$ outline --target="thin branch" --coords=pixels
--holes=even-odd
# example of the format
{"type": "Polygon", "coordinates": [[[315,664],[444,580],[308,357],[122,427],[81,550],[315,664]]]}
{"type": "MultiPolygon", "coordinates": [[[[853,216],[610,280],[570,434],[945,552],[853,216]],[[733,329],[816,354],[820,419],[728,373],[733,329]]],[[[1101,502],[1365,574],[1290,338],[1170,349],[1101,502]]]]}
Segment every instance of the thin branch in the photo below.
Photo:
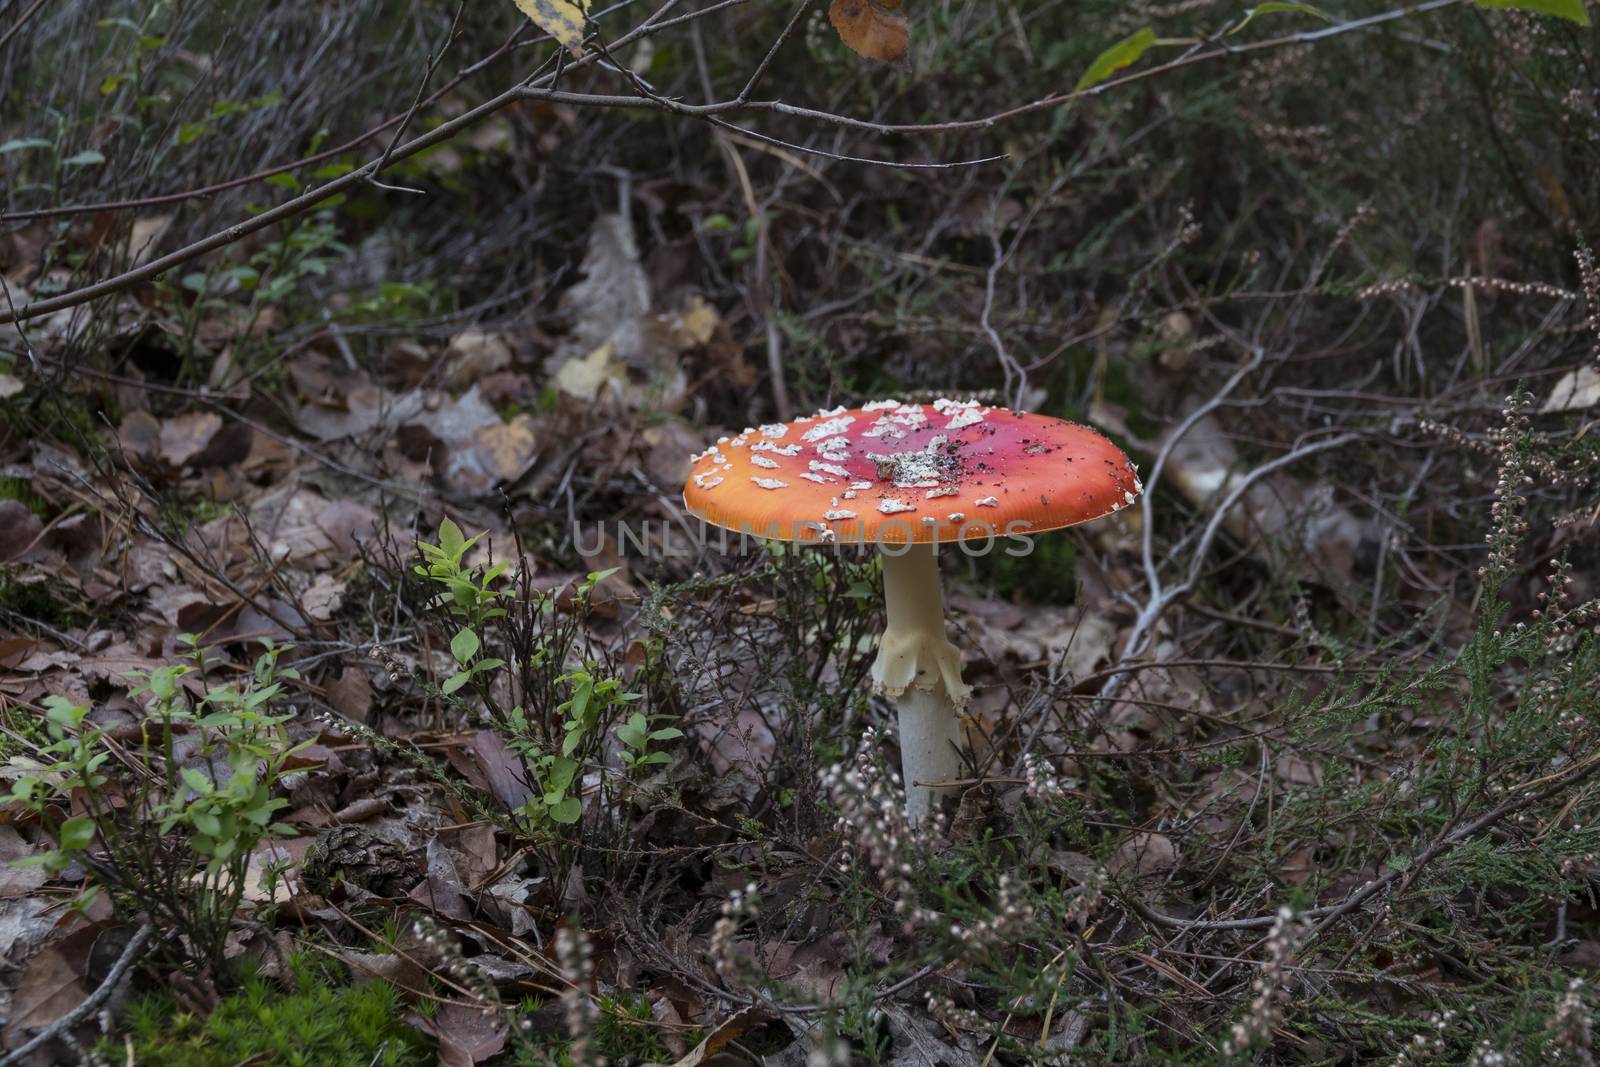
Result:
{"type": "Polygon", "coordinates": [[[18,19],[0,38],[0,48],[4,48],[9,42],[42,7],[46,0],[34,0],[33,4],[20,15],[18,19]]]}
{"type": "MultiPolygon", "coordinates": [[[[773,113],[876,134],[920,134],[991,128],[1006,120],[1060,106],[1200,62],[1324,39],[1458,4],[1466,0],[1431,0],[1322,29],[1242,44],[1188,52],[1174,60],[1112,79],[1085,90],[1056,94],[982,118],[927,124],[886,124],[795,106],[776,100],[756,102],[737,99],[695,106],[654,95],[634,77],[633,83],[645,96],[568,93],[542,88],[555,82],[554,73],[529,84],[518,85],[353,171],[251,219],[225,229],[138,268],[65,294],[26,305],[19,311],[0,309],[0,324],[30,319],[79,305],[132,286],[278,222],[294,216],[380,173],[385,161],[403,160],[446,140],[516,100],[529,98],[589,107],[655,109],[690,118],[716,120],[731,113],[773,113]]],[[[721,4],[668,21],[658,18],[677,2],[673,1],[609,46],[612,50],[681,21],[704,16],[721,4]]],[[[916,169],[970,166],[993,161],[996,157],[950,163],[895,163],[838,156],[800,146],[785,147],[855,162],[916,169]]],[[[572,61],[573,67],[596,62],[600,51],[572,61]]],[[[744,128],[732,127],[749,136],[768,138],[744,128]]]]}
{"type": "MultiPolygon", "coordinates": [[[[436,55],[430,53],[424,72],[411,105],[376,165],[374,175],[387,166],[395,149],[421,107],[428,84],[457,35],[466,0],[460,0],[444,40],[436,55]]],[[[384,184],[373,177],[368,180],[376,187],[385,190],[425,195],[423,190],[384,184]]]]}
{"type": "MultiPolygon", "coordinates": [[[[144,197],[86,204],[65,205],[11,212],[0,212],[0,221],[10,222],[121,210],[151,208],[194,199],[202,199],[335,158],[357,148],[407,119],[409,112],[395,115],[348,141],[287,163],[280,164],[246,175],[199,188],[144,197]]],[[[520,28],[497,49],[463,70],[423,101],[424,108],[433,104],[472,75],[513,48],[524,30],[520,28]]]]}
{"type": "MultiPolygon", "coordinates": [[[[300,214],[326,200],[348,190],[380,172],[379,159],[365,165],[295,197],[255,217],[229,227],[139,267],[57,297],[25,304],[21,309],[0,309],[0,324],[31,319],[76,306],[154,278],[200,256],[233,243],[247,235],[300,214]]],[[[525,87],[519,84],[384,155],[391,162],[403,160],[445,141],[522,97],[525,87]]],[[[654,14],[614,44],[621,45],[658,31],[654,14]]],[[[574,66],[594,62],[595,53],[573,61],[574,66]]],[[[660,11],[669,10],[677,1],[670,0],[660,11]]]]}
{"type": "Polygon", "coordinates": [[[813,4],[815,0],[800,0],[794,14],[779,35],[739,93],[737,99],[747,102],[782,48],[795,32],[813,4]]]}
{"type": "Polygon", "coordinates": [[[0,1067],[14,1067],[34,1052],[57,1038],[70,1033],[76,1026],[95,1012],[115,991],[128,971],[143,954],[144,947],[156,930],[154,925],[147,923],[138,929],[99,987],[81,1003],[30,1040],[0,1059],[0,1067]]]}

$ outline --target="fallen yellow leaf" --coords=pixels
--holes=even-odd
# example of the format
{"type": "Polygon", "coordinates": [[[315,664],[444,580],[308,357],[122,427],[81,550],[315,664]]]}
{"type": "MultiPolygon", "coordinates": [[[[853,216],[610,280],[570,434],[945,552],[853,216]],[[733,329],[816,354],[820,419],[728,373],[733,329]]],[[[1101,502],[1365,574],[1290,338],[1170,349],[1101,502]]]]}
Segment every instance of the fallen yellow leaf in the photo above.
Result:
{"type": "Polygon", "coordinates": [[[582,56],[583,51],[581,46],[590,0],[515,0],[516,6],[538,26],[553,36],[576,56],[582,56]]]}

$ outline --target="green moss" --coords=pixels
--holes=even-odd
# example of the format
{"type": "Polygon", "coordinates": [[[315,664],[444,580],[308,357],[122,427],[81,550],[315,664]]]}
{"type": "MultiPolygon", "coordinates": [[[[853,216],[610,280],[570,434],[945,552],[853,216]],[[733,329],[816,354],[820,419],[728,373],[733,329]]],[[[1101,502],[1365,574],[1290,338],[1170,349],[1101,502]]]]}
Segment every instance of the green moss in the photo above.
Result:
{"type": "Polygon", "coordinates": [[[31,481],[20,477],[0,477],[0,500],[14,500],[25,504],[29,509],[42,518],[48,517],[48,503],[32,489],[31,481]]]}
{"type": "Polygon", "coordinates": [[[229,514],[233,506],[230,502],[222,501],[196,493],[172,491],[162,493],[159,499],[158,516],[163,528],[174,537],[182,537],[192,530],[229,514]]]}
{"type": "Polygon", "coordinates": [[[602,996],[599,1004],[600,1012],[595,1029],[594,1040],[598,1052],[612,1062],[637,1061],[662,1062],[674,1059],[661,1039],[653,1021],[650,1002],[641,995],[602,996]]]}
{"type": "Polygon", "coordinates": [[[17,578],[14,568],[0,565],[0,616],[9,616],[24,629],[32,629],[27,622],[37,622],[56,629],[68,629],[86,624],[91,616],[81,608],[72,604],[59,595],[65,587],[48,582],[24,583],[17,578]]]}
{"type": "MultiPolygon", "coordinates": [[[[288,989],[255,973],[247,976],[238,992],[223,999],[214,1012],[204,1019],[178,1008],[168,994],[149,995],[133,1003],[125,1027],[133,1043],[134,1062],[177,1067],[227,1067],[247,1061],[266,1067],[345,1067],[370,1064],[376,1067],[422,1067],[434,1058],[426,1040],[402,1020],[403,1007],[397,989],[379,980],[350,986],[343,971],[304,956],[292,958],[293,985],[288,989]]],[[[126,1054],[119,1038],[110,1038],[100,1052],[119,1062],[126,1054]]]]}

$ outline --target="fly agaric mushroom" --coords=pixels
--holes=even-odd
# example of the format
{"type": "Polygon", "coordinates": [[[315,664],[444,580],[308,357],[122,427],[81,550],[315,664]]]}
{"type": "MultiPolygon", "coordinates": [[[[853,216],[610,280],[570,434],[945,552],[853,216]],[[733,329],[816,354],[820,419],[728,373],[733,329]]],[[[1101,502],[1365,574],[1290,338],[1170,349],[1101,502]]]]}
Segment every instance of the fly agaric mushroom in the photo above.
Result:
{"type": "Polygon", "coordinates": [[[908,818],[915,823],[928,814],[937,796],[950,790],[929,784],[954,778],[960,771],[961,715],[971,690],[961,679],[959,651],[947,639],[936,546],[947,542],[986,542],[985,551],[1000,537],[1023,537],[1096,519],[1131,505],[1142,488],[1135,467],[1119,448],[1091,429],[1051,417],[981,406],[977,401],[939,400],[925,406],[888,400],[744,430],[697,455],[683,495],[688,510],[710,524],[763,539],[808,543],[863,543],[877,545],[882,560],[887,622],[872,671],[875,688],[897,705],[908,818]]]}

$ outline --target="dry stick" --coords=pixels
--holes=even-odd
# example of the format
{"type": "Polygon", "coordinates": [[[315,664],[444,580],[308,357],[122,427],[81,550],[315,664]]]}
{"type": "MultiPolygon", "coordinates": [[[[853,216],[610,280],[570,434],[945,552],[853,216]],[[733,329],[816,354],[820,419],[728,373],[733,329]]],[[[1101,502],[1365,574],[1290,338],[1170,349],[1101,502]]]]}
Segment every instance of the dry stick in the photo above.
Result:
{"type": "Polygon", "coordinates": [[[1210,60],[1299,44],[1306,44],[1460,4],[1467,0],[1429,0],[1420,4],[1338,24],[1320,30],[1301,32],[1238,45],[1223,44],[1211,49],[1192,50],[1171,61],[1110,79],[1087,89],[1058,93],[980,118],[933,123],[901,124],[880,123],[779,102],[732,100],[700,105],[688,105],[659,98],[646,99],[624,96],[583,96],[579,93],[558,101],[609,107],[657,107],[690,117],[705,117],[738,110],[775,113],[878,134],[926,134],[990,128],[1008,120],[1102,94],[1122,86],[1210,60]]]}
{"type": "Polygon", "coordinates": [[[1008,403],[1015,409],[1023,410],[1028,381],[1028,373],[1010,353],[991,320],[994,304],[997,278],[1026,236],[1041,209],[1051,201],[1067,180],[1066,175],[1059,175],[1042,195],[1035,197],[1026,215],[1018,227],[1009,247],[1002,247],[997,209],[990,234],[993,259],[986,273],[985,296],[979,323],[980,329],[989,340],[1000,362],[1004,376],[1004,394],[1008,403]]]}
{"type": "MultiPolygon", "coordinates": [[[[1200,576],[1205,558],[1228,515],[1240,502],[1245,493],[1259,480],[1281,468],[1313,454],[1346,445],[1359,438],[1357,433],[1345,433],[1297,446],[1285,454],[1255,468],[1235,483],[1228,494],[1214,510],[1191,557],[1189,569],[1182,581],[1163,590],[1158,579],[1152,578],[1152,595],[1140,611],[1126,644],[1127,654],[1139,654],[1147,646],[1159,618],[1172,603],[1188,593],[1200,576]]],[[[1105,688],[1112,693],[1119,684],[1113,678],[1105,688]]],[[[1146,501],[1150,497],[1147,486],[1146,501]]]]}
{"type": "Polygon", "coordinates": [[[147,923],[138,929],[99,987],[79,1005],[50,1025],[42,1032],[0,1060],[0,1067],[11,1067],[22,1062],[29,1054],[71,1030],[92,1014],[112,995],[126,973],[137,961],[142,954],[145,944],[155,932],[155,926],[147,923]]]}
{"type": "MultiPolygon", "coordinates": [[[[758,223],[758,234],[755,283],[750,294],[758,318],[764,323],[768,369],[775,411],[780,421],[792,420],[793,412],[784,373],[781,340],[774,311],[775,298],[769,263],[775,254],[771,238],[768,214],[756,196],[748,170],[733,142],[734,135],[719,127],[713,127],[716,142],[725,160],[737,179],[750,214],[758,223]]],[[[746,96],[792,32],[811,0],[802,0],[799,8],[781,33],[740,95],[746,96]]],[[[694,52],[704,93],[708,97],[714,94],[698,23],[693,28],[694,52]]],[[[636,75],[631,75],[640,93],[650,92],[636,75]]]]}
{"type": "Polygon", "coordinates": [[[800,0],[794,14],[775,40],[736,98],[741,101],[747,101],[770,67],[781,49],[793,35],[815,0],[800,0]]]}
{"type": "MultiPolygon", "coordinates": [[[[769,374],[771,379],[775,407],[780,420],[788,422],[794,415],[784,376],[780,333],[774,312],[773,285],[768,273],[768,261],[774,252],[766,210],[757,210],[761,228],[761,244],[758,250],[758,287],[765,304],[764,312],[769,374]]],[[[813,4],[815,0],[801,0],[793,15],[773,43],[738,95],[739,101],[747,100],[813,4]]],[[[752,209],[757,207],[746,168],[736,148],[730,143],[740,135],[718,128],[718,140],[730,161],[736,168],[752,209]]]]}
{"type": "Polygon", "coordinates": [[[46,0],[34,0],[34,2],[0,38],[0,49],[4,47],[42,7],[46,0]]]}
{"type": "MultiPolygon", "coordinates": [[[[1209,399],[1194,410],[1175,428],[1162,445],[1146,479],[1141,501],[1142,542],[1141,547],[1142,560],[1151,599],[1156,600],[1161,596],[1162,585],[1154,554],[1153,539],[1155,525],[1153,512],[1154,492],[1162,477],[1167,462],[1174,448],[1199,421],[1224,404],[1232,393],[1244,379],[1263,364],[1265,351],[1258,346],[1251,350],[1250,356],[1209,399]]],[[[1137,650],[1129,644],[1129,653],[1137,654],[1137,650]]]]}
{"type": "MultiPolygon", "coordinates": [[[[904,169],[929,169],[976,165],[1003,157],[949,163],[909,164],[846,156],[792,144],[727,122],[719,116],[733,112],[772,113],[878,134],[914,134],[990,128],[1006,120],[1102,94],[1125,85],[1200,62],[1315,41],[1459,4],[1466,0],[1429,0],[1420,4],[1343,23],[1322,30],[1292,34],[1241,45],[1223,45],[1213,49],[1192,51],[1173,61],[1118,77],[1084,90],[1055,94],[984,118],[927,124],[885,124],[772,101],[732,100],[694,106],[656,96],[614,96],[559,92],[532,85],[514,87],[393,151],[393,159],[405,159],[447,139],[518,98],[530,98],[577,106],[656,109],[687,117],[698,118],[777,145],[833,159],[904,169]]],[[[296,215],[378,173],[377,160],[247,221],[227,228],[146,265],[61,296],[25,305],[20,311],[0,310],[0,324],[30,319],[85,303],[144,281],[274,223],[296,215]]],[[[614,49],[675,24],[705,15],[725,5],[717,5],[658,23],[653,16],[609,46],[614,49]]],[[[570,62],[574,66],[591,63],[596,52],[570,62]]],[[[551,84],[554,75],[546,75],[538,83],[551,84]]]]}

